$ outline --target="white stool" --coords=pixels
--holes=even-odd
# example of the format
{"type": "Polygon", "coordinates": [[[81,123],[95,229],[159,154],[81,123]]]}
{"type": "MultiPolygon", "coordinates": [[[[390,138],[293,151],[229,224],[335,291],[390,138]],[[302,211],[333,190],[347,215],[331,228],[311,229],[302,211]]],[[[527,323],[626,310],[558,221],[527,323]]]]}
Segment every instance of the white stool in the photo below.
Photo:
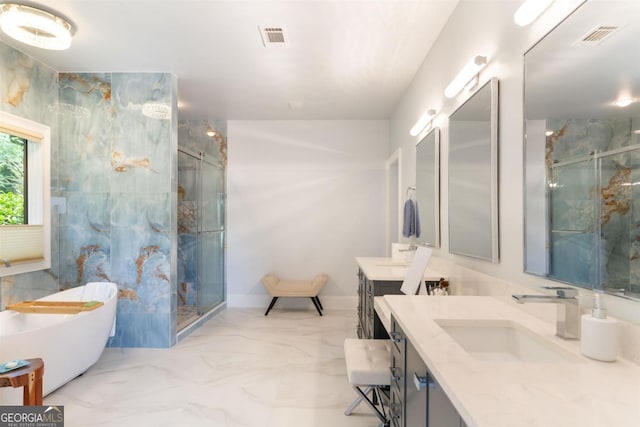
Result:
{"type": "Polygon", "coordinates": [[[389,340],[379,339],[346,339],[344,343],[345,360],[346,364],[348,379],[358,396],[346,410],[344,415],[350,415],[360,402],[364,400],[377,416],[381,422],[380,426],[384,426],[389,419],[384,407],[384,402],[389,399],[382,389],[390,385],[390,347],[389,340]],[[374,400],[367,395],[371,392],[374,400]]]}

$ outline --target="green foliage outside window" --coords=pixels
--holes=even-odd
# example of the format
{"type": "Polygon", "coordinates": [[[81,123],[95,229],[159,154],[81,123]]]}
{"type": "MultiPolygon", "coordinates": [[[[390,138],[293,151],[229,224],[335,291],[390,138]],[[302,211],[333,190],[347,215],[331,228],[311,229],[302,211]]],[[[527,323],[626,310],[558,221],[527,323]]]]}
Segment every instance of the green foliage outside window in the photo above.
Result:
{"type": "Polygon", "coordinates": [[[25,165],[27,141],[21,138],[3,133],[0,133],[0,225],[15,224],[25,224],[25,196],[24,191],[26,187],[25,176],[25,165]]]}
{"type": "Polygon", "coordinates": [[[11,193],[0,193],[0,225],[24,224],[24,200],[22,195],[11,193]]]}

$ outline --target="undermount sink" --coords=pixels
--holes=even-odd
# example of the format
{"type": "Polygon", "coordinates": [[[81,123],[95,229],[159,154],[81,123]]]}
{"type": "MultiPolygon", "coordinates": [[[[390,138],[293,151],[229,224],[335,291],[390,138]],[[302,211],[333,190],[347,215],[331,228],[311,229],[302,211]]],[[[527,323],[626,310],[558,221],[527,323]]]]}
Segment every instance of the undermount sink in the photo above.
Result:
{"type": "Polygon", "coordinates": [[[409,266],[409,262],[407,261],[390,261],[386,262],[381,262],[376,264],[377,266],[382,267],[405,267],[405,268],[409,266]]]}
{"type": "Polygon", "coordinates": [[[564,363],[581,361],[577,356],[513,321],[501,319],[435,319],[436,323],[468,353],[475,358],[482,361],[503,362],[554,363],[564,363]]]}

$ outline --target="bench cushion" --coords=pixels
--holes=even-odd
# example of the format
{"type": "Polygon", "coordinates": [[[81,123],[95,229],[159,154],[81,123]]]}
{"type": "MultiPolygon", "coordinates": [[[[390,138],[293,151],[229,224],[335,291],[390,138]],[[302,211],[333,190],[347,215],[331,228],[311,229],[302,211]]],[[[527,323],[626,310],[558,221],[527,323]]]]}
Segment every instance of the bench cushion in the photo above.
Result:
{"type": "Polygon", "coordinates": [[[362,385],[390,385],[390,347],[389,340],[379,339],[352,339],[350,338],[345,340],[344,345],[345,359],[347,370],[348,379],[351,385],[357,386],[362,385]]]}
{"type": "Polygon", "coordinates": [[[327,274],[320,274],[308,281],[296,280],[283,280],[272,274],[268,274],[262,278],[262,283],[272,297],[315,297],[325,285],[328,279],[327,274]]]}

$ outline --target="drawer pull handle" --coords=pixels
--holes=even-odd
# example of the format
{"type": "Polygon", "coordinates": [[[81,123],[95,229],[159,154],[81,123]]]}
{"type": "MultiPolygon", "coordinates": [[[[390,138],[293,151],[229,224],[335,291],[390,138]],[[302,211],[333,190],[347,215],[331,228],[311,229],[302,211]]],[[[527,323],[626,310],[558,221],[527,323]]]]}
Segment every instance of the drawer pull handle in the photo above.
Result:
{"type": "Polygon", "coordinates": [[[402,372],[400,368],[396,367],[390,367],[391,376],[394,381],[397,381],[401,379],[402,372]],[[396,376],[396,372],[399,372],[398,376],[397,374],[396,376]]]}
{"type": "Polygon", "coordinates": [[[422,390],[426,387],[433,389],[435,388],[435,383],[428,375],[424,376],[420,376],[419,377],[417,373],[414,373],[413,380],[415,386],[417,391],[421,391],[422,390]]]}
{"type": "Polygon", "coordinates": [[[391,338],[394,343],[399,343],[403,341],[404,339],[403,335],[401,333],[397,332],[392,332],[390,335],[391,338]]]}

